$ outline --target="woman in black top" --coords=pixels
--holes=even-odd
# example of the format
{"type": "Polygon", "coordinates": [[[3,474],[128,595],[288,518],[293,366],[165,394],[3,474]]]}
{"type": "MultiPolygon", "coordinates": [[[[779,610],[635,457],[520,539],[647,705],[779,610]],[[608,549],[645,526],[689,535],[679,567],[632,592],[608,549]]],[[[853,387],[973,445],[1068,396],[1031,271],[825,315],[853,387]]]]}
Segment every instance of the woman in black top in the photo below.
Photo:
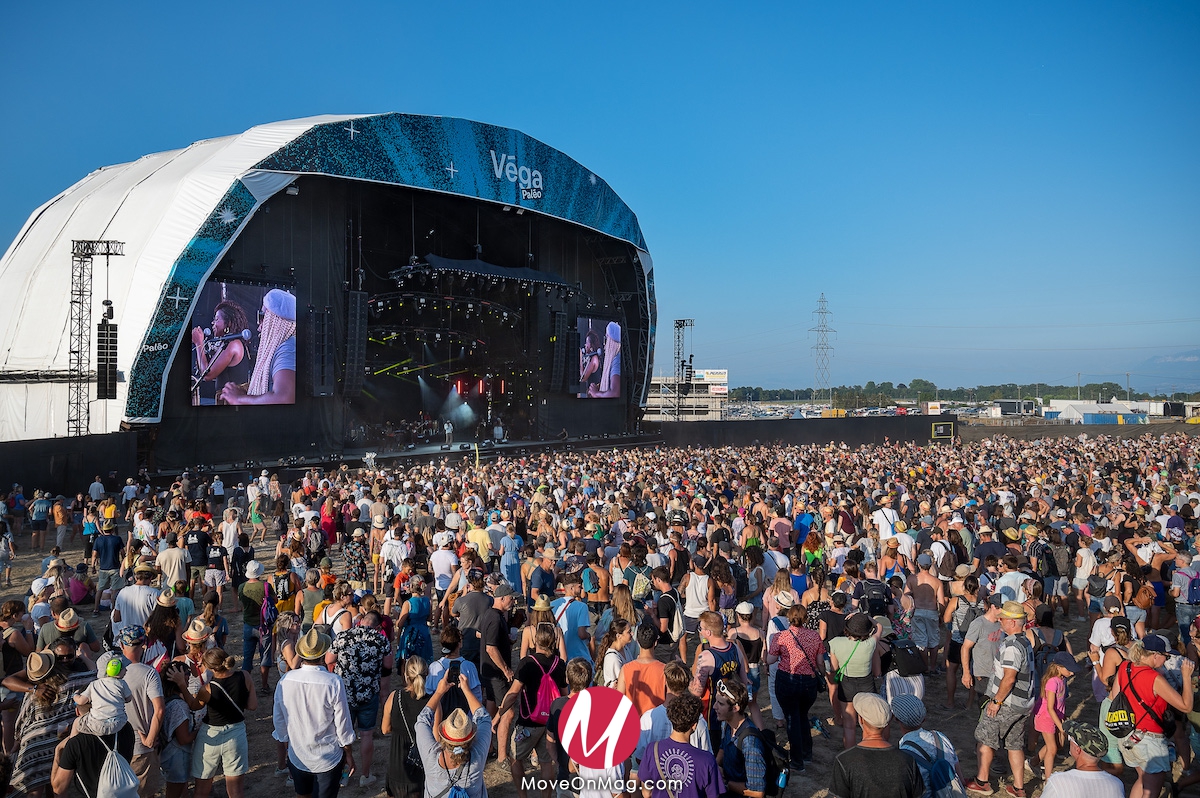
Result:
{"type": "Polygon", "coordinates": [[[249,758],[245,724],[245,712],[257,709],[257,698],[249,673],[236,669],[236,660],[219,647],[205,651],[201,661],[202,671],[211,672],[211,680],[201,686],[193,700],[207,707],[207,713],[196,735],[192,755],[192,773],[195,780],[195,798],[208,798],[211,792],[213,777],[219,772],[223,774],[229,798],[244,798],[243,776],[249,770],[249,758]]]}
{"type": "Polygon", "coordinates": [[[425,660],[418,656],[411,656],[405,661],[404,670],[405,685],[402,689],[393,691],[386,701],[382,721],[382,734],[391,734],[391,740],[386,781],[386,793],[393,798],[421,798],[424,792],[425,775],[419,752],[416,747],[414,725],[418,716],[429,700],[424,687],[429,668],[425,660]]]}

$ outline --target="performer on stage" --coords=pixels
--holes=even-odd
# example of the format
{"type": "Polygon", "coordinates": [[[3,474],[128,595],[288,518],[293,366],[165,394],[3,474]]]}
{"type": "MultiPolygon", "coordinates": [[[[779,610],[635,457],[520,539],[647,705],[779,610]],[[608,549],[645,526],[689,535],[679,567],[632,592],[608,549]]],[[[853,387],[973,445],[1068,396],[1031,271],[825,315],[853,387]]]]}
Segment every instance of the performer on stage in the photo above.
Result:
{"type": "Polygon", "coordinates": [[[581,350],[580,369],[580,389],[579,398],[588,398],[590,390],[599,383],[602,367],[602,349],[599,332],[590,329],[585,336],[584,345],[581,350]]]}
{"type": "Polygon", "coordinates": [[[211,326],[211,338],[206,337],[203,328],[194,327],[192,331],[194,376],[206,375],[193,393],[193,404],[214,405],[221,386],[229,382],[240,384],[248,381],[250,373],[250,355],[247,342],[239,339],[226,341],[214,340],[222,336],[234,335],[250,328],[245,310],[236,302],[224,300],[216,305],[211,326]]]}
{"type": "Polygon", "coordinates": [[[252,375],[246,388],[231,382],[224,384],[219,397],[230,405],[294,404],[295,400],[296,374],[296,300],[294,295],[281,289],[273,289],[264,296],[259,316],[259,351],[252,375]]]}
{"type": "Polygon", "coordinates": [[[611,322],[607,325],[604,346],[604,360],[602,373],[598,385],[588,385],[589,395],[594,398],[616,398],[621,396],[621,329],[619,323],[611,322]]]}

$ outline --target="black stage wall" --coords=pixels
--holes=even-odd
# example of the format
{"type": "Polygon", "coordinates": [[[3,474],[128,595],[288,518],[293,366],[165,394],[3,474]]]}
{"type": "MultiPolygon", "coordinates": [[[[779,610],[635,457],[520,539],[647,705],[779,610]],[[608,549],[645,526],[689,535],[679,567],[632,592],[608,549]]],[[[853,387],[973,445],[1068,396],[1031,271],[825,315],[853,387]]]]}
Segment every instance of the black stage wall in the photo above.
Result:
{"type": "Polygon", "coordinates": [[[0,443],[0,483],[6,490],[15,483],[22,485],[27,500],[32,501],[34,489],[40,489],[73,497],[76,492],[86,491],[96,475],[100,475],[106,489],[112,492],[123,486],[125,478],[137,475],[137,434],[129,432],[85,436],[15,441],[0,443]]]}
{"type": "Polygon", "coordinates": [[[957,415],[859,417],[839,419],[774,419],[750,421],[719,421],[665,422],[660,425],[664,443],[673,446],[741,446],[776,443],[802,445],[835,443],[853,446],[891,442],[913,442],[923,444],[934,442],[949,443],[957,432],[957,415]]]}

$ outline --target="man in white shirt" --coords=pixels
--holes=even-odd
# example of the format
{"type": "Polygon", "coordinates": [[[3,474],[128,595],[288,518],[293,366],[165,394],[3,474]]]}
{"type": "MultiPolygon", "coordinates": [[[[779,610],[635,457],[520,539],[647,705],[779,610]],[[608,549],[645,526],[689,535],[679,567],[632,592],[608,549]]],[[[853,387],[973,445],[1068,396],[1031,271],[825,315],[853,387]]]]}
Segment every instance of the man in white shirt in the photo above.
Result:
{"type": "Polygon", "coordinates": [[[151,565],[144,563],[137,565],[134,571],[135,584],[125,587],[117,594],[114,604],[113,623],[112,627],[115,634],[128,625],[144,626],[146,620],[156,606],[161,591],[149,584],[157,575],[157,570],[151,565]]]}
{"type": "Polygon", "coordinates": [[[1121,780],[1101,769],[1100,761],[1107,754],[1109,743],[1097,727],[1074,720],[1065,720],[1063,727],[1069,742],[1069,751],[1074,760],[1074,768],[1053,773],[1046,782],[1042,792],[1043,798],[1124,798],[1125,790],[1121,780]]]}
{"type": "Polygon", "coordinates": [[[892,507],[894,500],[894,494],[888,493],[880,499],[880,507],[872,513],[871,518],[878,531],[880,541],[886,540],[894,535],[894,525],[899,519],[899,515],[892,507]]]}
{"type": "Polygon", "coordinates": [[[288,767],[297,795],[313,798],[331,798],[337,794],[343,762],[350,777],[357,771],[353,754],[354,732],[351,722],[346,691],[342,679],[325,668],[325,656],[331,646],[331,639],[314,628],[296,642],[296,652],[302,661],[299,668],[289,670],[280,680],[275,689],[273,715],[275,740],[288,745],[288,767]]]}
{"type": "Polygon", "coordinates": [[[450,584],[454,569],[458,567],[459,560],[453,549],[453,540],[443,538],[441,547],[429,556],[429,565],[434,575],[434,583],[437,599],[440,602],[450,584]]]}
{"type": "Polygon", "coordinates": [[[103,485],[101,481],[101,477],[97,475],[94,481],[89,487],[89,495],[94,502],[98,502],[105,498],[106,493],[103,485]]]}

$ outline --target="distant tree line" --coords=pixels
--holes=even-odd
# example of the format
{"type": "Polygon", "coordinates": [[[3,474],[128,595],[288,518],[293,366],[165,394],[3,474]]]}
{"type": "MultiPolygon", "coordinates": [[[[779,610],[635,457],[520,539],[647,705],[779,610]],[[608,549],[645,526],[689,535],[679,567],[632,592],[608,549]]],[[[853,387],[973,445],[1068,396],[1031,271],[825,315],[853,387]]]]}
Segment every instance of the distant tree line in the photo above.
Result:
{"type": "MultiPolygon", "coordinates": [[[[913,379],[907,384],[869,381],[864,385],[843,385],[832,388],[833,406],[846,408],[895,405],[899,401],[933,401],[988,402],[1001,399],[1031,399],[1038,395],[1044,399],[1095,401],[1098,396],[1106,402],[1114,396],[1121,401],[1127,396],[1125,387],[1115,382],[1089,383],[1081,385],[1009,384],[946,388],[923,379],[913,379]]],[[[766,402],[795,401],[826,403],[830,400],[830,389],[801,388],[789,389],[766,389],[759,387],[736,387],[730,389],[730,400],[766,402]]],[[[1168,400],[1167,394],[1152,395],[1145,392],[1133,392],[1128,396],[1133,400],[1168,400]]],[[[1177,392],[1173,396],[1174,401],[1200,401],[1200,393],[1177,392]]]]}

